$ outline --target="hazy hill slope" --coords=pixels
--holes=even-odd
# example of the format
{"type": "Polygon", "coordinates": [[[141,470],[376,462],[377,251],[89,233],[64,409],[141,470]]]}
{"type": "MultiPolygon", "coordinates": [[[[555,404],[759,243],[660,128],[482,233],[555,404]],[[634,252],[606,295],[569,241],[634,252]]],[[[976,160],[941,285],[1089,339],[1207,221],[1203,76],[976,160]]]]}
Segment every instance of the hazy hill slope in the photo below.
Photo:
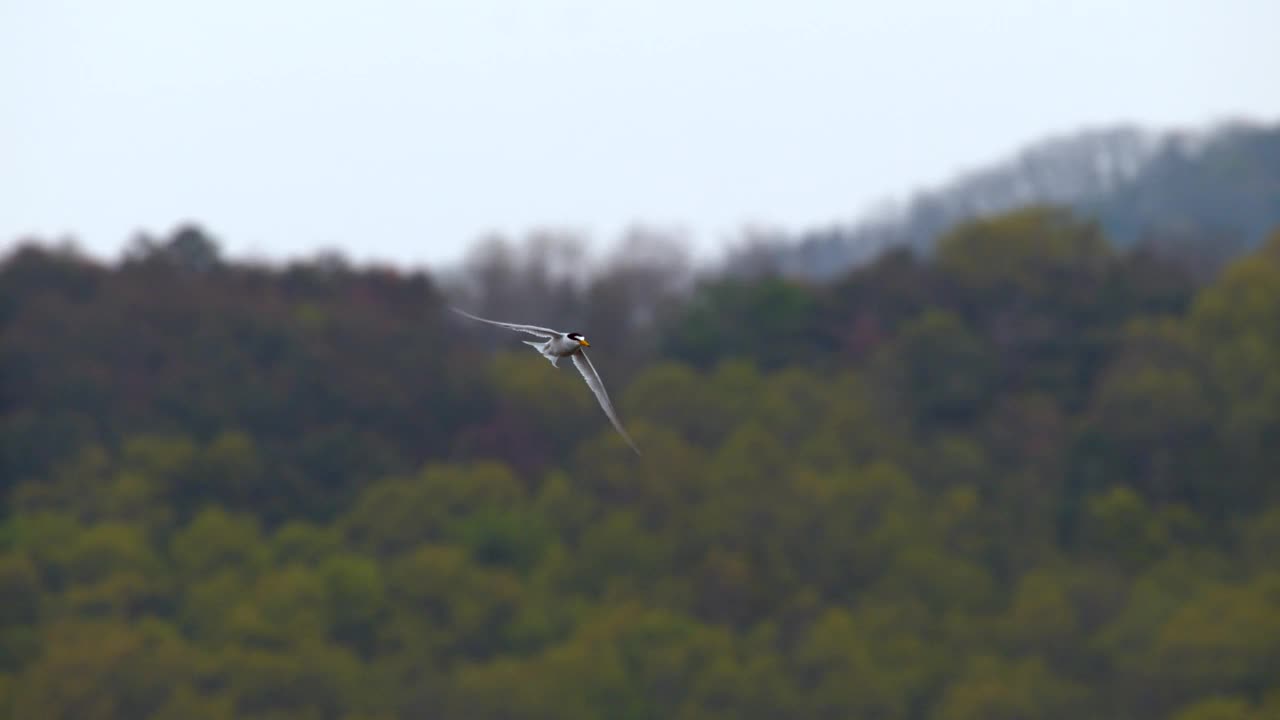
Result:
{"type": "Polygon", "coordinates": [[[1161,245],[1188,259],[1214,266],[1259,243],[1268,231],[1280,224],[1280,125],[1231,124],[1196,133],[1154,133],[1131,126],[1092,130],[1035,143],[1011,158],[961,176],[939,188],[920,192],[903,206],[851,225],[827,228],[748,247],[730,257],[729,268],[744,271],[763,266],[804,277],[830,277],[870,259],[889,246],[905,245],[928,250],[942,231],[962,221],[1032,204],[1062,205],[1100,220],[1108,236],[1121,246],[1145,242],[1161,245]]]}

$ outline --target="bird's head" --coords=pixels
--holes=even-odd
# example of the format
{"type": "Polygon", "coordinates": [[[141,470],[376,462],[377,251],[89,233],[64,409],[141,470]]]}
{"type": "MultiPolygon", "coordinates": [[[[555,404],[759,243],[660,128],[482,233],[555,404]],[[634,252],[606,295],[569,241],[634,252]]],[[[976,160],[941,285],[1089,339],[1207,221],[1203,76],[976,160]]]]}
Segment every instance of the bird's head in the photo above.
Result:
{"type": "Polygon", "coordinates": [[[570,332],[565,336],[569,339],[576,342],[583,347],[590,347],[590,343],[586,340],[584,336],[576,332],[570,332]]]}

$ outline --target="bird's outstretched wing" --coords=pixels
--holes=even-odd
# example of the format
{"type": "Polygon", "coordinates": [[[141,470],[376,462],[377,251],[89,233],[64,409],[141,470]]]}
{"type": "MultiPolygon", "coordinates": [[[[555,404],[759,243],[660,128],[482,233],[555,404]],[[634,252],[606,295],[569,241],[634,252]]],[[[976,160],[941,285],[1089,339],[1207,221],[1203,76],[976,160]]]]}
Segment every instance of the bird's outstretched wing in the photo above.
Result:
{"type": "Polygon", "coordinates": [[[604,385],[585,352],[580,348],[571,356],[575,366],[583,377],[589,387],[595,395],[602,408],[615,428],[637,454],[641,454],[629,435],[625,430],[617,417],[604,385]]]}
{"type": "Polygon", "coordinates": [[[465,312],[456,308],[449,308],[459,314],[474,320],[522,332],[549,339],[561,336],[563,333],[551,329],[535,326],[501,322],[478,317],[465,312]]]}

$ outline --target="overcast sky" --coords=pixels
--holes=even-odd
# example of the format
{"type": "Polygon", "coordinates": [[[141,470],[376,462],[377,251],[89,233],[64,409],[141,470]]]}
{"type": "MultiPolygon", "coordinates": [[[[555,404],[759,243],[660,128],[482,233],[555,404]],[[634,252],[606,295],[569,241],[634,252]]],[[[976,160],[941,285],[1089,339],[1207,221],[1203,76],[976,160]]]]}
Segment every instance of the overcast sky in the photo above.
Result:
{"type": "Polygon", "coordinates": [[[1229,118],[1280,119],[1280,2],[1269,0],[901,0],[895,2],[703,0],[442,0],[342,2],[311,0],[0,0],[0,239],[73,236],[94,253],[113,258],[137,230],[164,234],[186,219],[204,224],[232,254],[287,258],[337,246],[354,258],[417,263],[456,260],[477,236],[491,229],[514,235],[542,226],[578,228],[606,241],[634,222],[686,229],[705,252],[749,222],[797,230],[855,218],[870,207],[1005,155],[1042,136],[1119,122],[1190,128],[1229,118]]]}

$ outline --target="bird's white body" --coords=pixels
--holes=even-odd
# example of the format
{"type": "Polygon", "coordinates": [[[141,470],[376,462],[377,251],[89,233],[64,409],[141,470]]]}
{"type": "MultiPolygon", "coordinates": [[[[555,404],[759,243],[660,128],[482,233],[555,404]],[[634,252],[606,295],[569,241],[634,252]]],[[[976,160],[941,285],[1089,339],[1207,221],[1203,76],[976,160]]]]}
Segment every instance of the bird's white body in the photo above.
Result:
{"type": "Polygon", "coordinates": [[[550,361],[552,365],[558,367],[558,361],[563,358],[572,356],[576,353],[581,353],[581,346],[579,342],[570,339],[566,336],[559,336],[543,341],[523,341],[540,352],[546,358],[550,361]]]}

